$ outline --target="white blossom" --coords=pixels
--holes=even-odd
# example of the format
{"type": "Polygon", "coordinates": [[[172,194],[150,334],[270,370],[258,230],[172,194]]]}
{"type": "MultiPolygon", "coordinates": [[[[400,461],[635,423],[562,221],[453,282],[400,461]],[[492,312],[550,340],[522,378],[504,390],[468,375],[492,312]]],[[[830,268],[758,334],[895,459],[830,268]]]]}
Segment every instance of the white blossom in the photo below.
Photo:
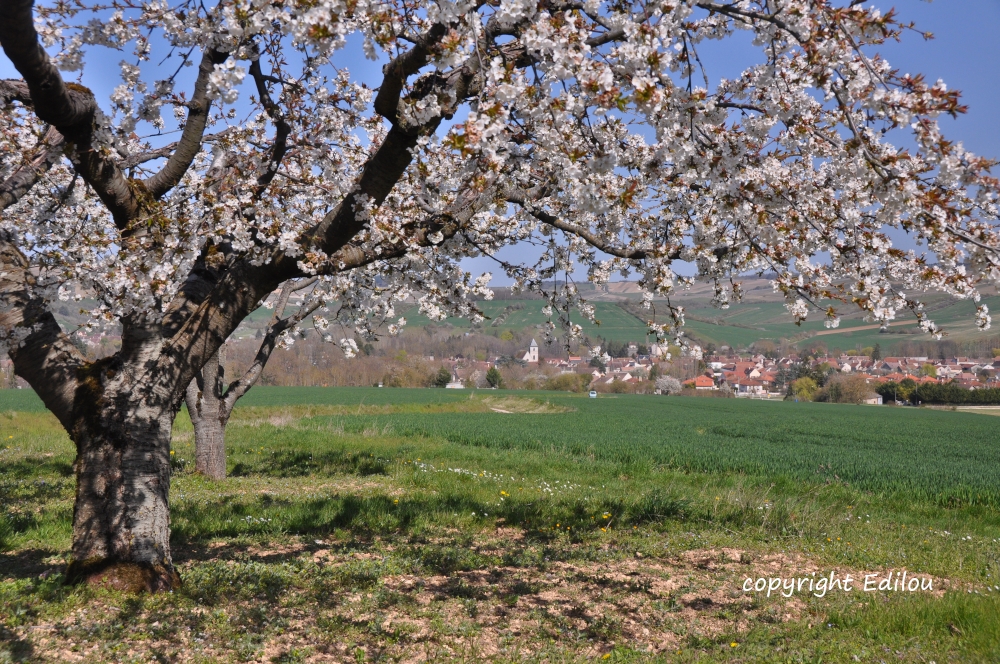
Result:
{"type": "Polygon", "coordinates": [[[224,103],[231,104],[235,102],[239,96],[238,86],[242,83],[246,73],[245,69],[232,59],[227,59],[224,63],[216,65],[214,71],[209,77],[208,86],[208,94],[210,98],[219,99],[224,103]]]}

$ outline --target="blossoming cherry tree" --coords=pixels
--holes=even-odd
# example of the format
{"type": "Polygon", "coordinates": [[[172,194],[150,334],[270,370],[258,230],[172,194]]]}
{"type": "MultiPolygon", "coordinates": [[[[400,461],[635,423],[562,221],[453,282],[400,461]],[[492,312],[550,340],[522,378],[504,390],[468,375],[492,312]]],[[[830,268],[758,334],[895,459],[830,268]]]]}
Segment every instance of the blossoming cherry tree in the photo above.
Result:
{"type": "MultiPolygon", "coordinates": [[[[680,261],[714,284],[721,307],[740,295],[739,274],[769,272],[799,321],[817,304],[835,326],[838,300],[884,322],[908,308],[929,332],[939,331],[920,306],[918,293],[932,289],[975,300],[984,284],[1000,282],[1000,244],[992,163],[943,138],[936,118],[964,111],[956,92],[894,69],[878,55],[878,45],[910,30],[894,14],[844,0],[489,0],[218,0],[119,0],[61,3],[1,0],[0,45],[21,78],[2,82],[0,327],[16,372],[31,384],[78,447],[70,577],[128,588],[168,589],[179,583],[168,546],[171,425],[190,384],[242,321],[287,280],[315,278],[311,324],[351,354],[355,340],[396,321],[395,304],[412,295],[428,317],[479,316],[474,299],[488,296],[489,275],[474,277],[461,268],[463,258],[491,255],[519,289],[541,290],[547,299],[548,334],[579,335],[569,311],[593,312],[567,274],[581,268],[599,285],[614,272],[636,273],[648,306],[666,306],[672,323],[649,322],[658,335],[679,335],[684,311],[669,298],[687,282],[674,271],[680,261]],[[122,349],[98,361],[87,361],[50,311],[53,302],[70,299],[93,301],[92,324],[120,324],[122,349]],[[710,79],[699,53],[707,42],[731,39],[748,33],[760,56],[733,79],[710,79]],[[351,67],[365,56],[385,63],[375,89],[351,77],[351,67]],[[91,89],[106,81],[110,51],[119,62],[119,83],[101,100],[91,89]],[[534,244],[528,260],[500,259],[501,247],[534,244]],[[896,248],[891,233],[908,234],[915,249],[896,248]]],[[[980,305],[976,323],[988,328],[989,312],[980,305]]]]}

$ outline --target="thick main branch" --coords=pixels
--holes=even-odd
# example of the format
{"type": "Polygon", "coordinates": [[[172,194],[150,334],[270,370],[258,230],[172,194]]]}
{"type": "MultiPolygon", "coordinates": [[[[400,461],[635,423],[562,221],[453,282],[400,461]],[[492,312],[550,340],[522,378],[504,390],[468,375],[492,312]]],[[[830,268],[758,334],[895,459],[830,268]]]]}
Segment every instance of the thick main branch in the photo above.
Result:
{"type": "MultiPolygon", "coordinates": [[[[38,118],[54,126],[64,137],[71,150],[70,157],[77,171],[94,190],[111,213],[118,228],[124,230],[142,208],[139,196],[117,165],[94,140],[97,104],[91,91],[81,86],[70,87],[65,83],[39,42],[38,35],[34,28],[32,13],[33,0],[9,0],[3,5],[4,15],[0,25],[0,45],[23,78],[25,88],[19,100],[32,106],[38,118]]],[[[7,86],[15,86],[18,82],[6,81],[7,86]]]]}

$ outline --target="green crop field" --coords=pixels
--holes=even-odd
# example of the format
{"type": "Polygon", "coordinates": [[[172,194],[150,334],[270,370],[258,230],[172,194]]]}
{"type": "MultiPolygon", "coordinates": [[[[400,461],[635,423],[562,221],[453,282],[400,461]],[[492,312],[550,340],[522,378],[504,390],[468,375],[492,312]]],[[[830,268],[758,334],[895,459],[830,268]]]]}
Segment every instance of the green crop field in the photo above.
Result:
{"type": "Polygon", "coordinates": [[[214,483],[193,472],[194,441],[190,422],[182,409],[173,436],[171,551],[185,584],[173,594],[129,596],[104,588],[63,586],[73,502],[72,444],[31,390],[0,390],[0,662],[86,661],[103,662],[309,662],[313,661],[680,662],[991,662],[1000,661],[1000,419],[993,416],[919,409],[606,394],[597,399],[557,393],[415,389],[257,387],[239,404],[227,429],[228,479],[214,483]],[[746,579],[899,573],[903,570],[932,584],[928,592],[805,592],[789,597],[744,591],[746,579]]]}
{"type": "MultiPolygon", "coordinates": [[[[618,464],[651,463],[698,471],[743,473],[810,481],[835,478],[864,490],[881,493],[897,493],[944,502],[964,501],[1000,507],[1000,438],[997,421],[971,414],[922,410],[805,403],[710,399],[668,399],[646,395],[603,395],[600,399],[552,394],[545,400],[574,410],[539,418],[533,414],[488,415],[458,412],[446,418],[423,412],[351,418],[330,416],[351,431],[382,427],[401,435],[440,437],[455,443],[510,450],[557,450],[562,454],[593,457],[618,464]]],[[[353,402],[386,403],[395,395],[370,387],[347,391],[353,402]]],[[[395,397],[410,401],[409,394],[395,397]]]]}
{"type": "MultiPolygon", "coordinates": [[[[801,326],[796,326],[783,304],[776,302],[755,302],[735,305],[725,310],[697,304],[689,308],[687,325],[690,334],[702,341],[739,347],[746,347],[759,340],[797,340],[800,345],[820,340],[831,348],[838,347],[844,350],[880,344],[887,350],[894,343],[911,340],[931,341],[931,335],[913,333],[916,329],[915,318],[902,311],[898,321],[915,321],[908,324],[891,327],[893,332],[909,332],[908,334],[880,333],[878,329],[851,330],[873,324],[863,320],[861,313],[843,305],[838,306],[844,315],[840,326],[834,331],[826,329],[822,315],[815,312],[801,326]],[[809,333],[825,333],[815,338],[809,333]]],[[[928,298],[927,311],[931,319],[948,332],[949,338],[964,341],[975,339],[978,334],[974,324],[975,303],[968,301],[957,301],[933,295],[928,298]]],[[[993,311],[1000,310],[1000,297],[992,296],[981,299],[993,311]]]]}

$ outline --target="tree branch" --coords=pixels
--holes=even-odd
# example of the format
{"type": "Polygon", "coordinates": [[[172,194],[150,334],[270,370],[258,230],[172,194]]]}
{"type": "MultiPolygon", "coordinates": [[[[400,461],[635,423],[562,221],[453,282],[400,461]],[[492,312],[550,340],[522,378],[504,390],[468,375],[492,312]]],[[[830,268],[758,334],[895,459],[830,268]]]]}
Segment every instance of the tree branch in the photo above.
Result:
{"type": "Polygon", "coordinates": [[[260,100],[268,115],[275,124],[275,138],[266,161],[266,165],[258,177],[253,195],[253,199],[258,199],[265,191],[277,172],[288,148],[287,139],[291,132],[291,128],[279,106],[273,101],[267,88],[267,82],[275,78],[262,74],[259,58],[251,64],[249,71],[255,82],[260,100]]]}
{"type": "Polygon", "coordinates": [[[207,94],[209,77],[214,71],[215,65],[223,63],[230,55],[213,49],[203,53],[191,100],[188,104],[188,116],[176,149],[160,171],[142,182],[153,197],[158,200],[179,183],[200,150],[212,103],[207,94]]]}
{"type": "MultiPolygon", "coordinates": [[[[130,155],[120,162],[119,166],[123,169],[133,168],[142,164],[153,160],[170,156],[177,150],[180,141],[169,144],[159,148],[155,148],[147,151],[130,155]]],[[[233,128],[228,128],[224,130],[213,134],[204,135],[202,139],[202,143],[209,143],[224,138],[227,134],[232,133],[233,128]]]]}
{"type": "Polygon", "coordinates": [[[647,249],[639,249],[629,250],[615,246],[601,239],[596,235],[584,228],[563,220],[543,210],[536,208],[522,191],[512,191],[505,200],[519,205],[527,212],[540,221],[546,224],[582,238],[589,244],[606,253],[621,258],[633,260],[639,260],[647,257],[652,252],[647,249]]]}
{"type": "Polygon", "coordinates": [[[139,197],[114,161],[93,143],[97,105],[92,92],[82,86],[66,84],[40,44],[34,27],[32,14],[33,0],[8,0],[4,5],[4,18],[0,23],[0,45],[25,82],[5,81],[6,86],[26,86],[26,90],[20,90],[17,99],[32,106],[38,118],[54,126],[65,137],[75,169],[94,190],[109,209],[118,228],[123,231],[142,209],[139,197]]]}
{"type": "Polygon", "coordinates": [[[208,121],[208,115],[212,108],[212,100],[208,98],[208,79],[215,70],[215,65],[224,63],[230,55],[213,49],[204,52],[201,57],[201,63],[198,67],[198,76],[194,83],[194,92],[191,96],[191,101],[187,104],[188,114],[177,148],[160,171],[142,182],[153,197],[158,200],[175,187],[190,167],[199,151],[208,121]]]}
{"type": "Polygon", "coordinates": [[[223,418],[227,421],[235,404],[258,380],[282,333],[299,323],[321,306],[322,302],[318,300],[304,305],[294,314],[286,318],[281,318],[291,294],[310,286],[318,280],[315,276],[301,281],[287,281],[279,294],[274,315],[253,362],[244,374],[237,380],[232,382],[225,391],[221,409],[223,418]]]}
{"type": "Polygon", "coordinates": [[[619,27],[619,28],[612,29],[590,38],[586,40],[586,45],[593,47],[600,46],[612,42],[620,40],[625,36],[625,30],[619,27]]]}
{"type": "Polygon", "coordinates": [[[35,155],[15,170],[0,186],[0,210],[4,210],[19,201],[38,181],[56,163],[61,159],[65,142],[63,137],[56,128],[50,126],[39,142],[39,149],[35,155]]]}
{"type": "Polygon", "coordinates": [[[717,13],[734,18],[738,17],[744,19],[763,21],[769,23],[793,36],[800,44],[804,43],[808,40],[786,22],[773,14],[759,12],[743,9],[735,5],[724,5],[713,2],[700,1],[695,5],[708,11],[717,13]]]}
{"type": "Polygon", "coordinates": [[[8,354],[13,362],[16,374],[29,381],[49,410],[55,414],[67,431],[72,431],[74,420],[74,408],[79,372],[86,364],[86,360],[64,333],[43,300],[29,296],[29,287],[33,278],[28,260],[8,237],[0,237],[0,329],[9,340],[8,354]],[[18,342],[19,331],[28,331],[27,335],[18,342]]]}
{"type": "Polygon", "coordinates": [[[420,37],[411,49],[390,61],[383,69],[383,80],[374,102],[374,110],[395,126],[398,118],[398,104],[407,77],[417,72],[430,61],[433,49],[447,32],[447,26],[436,22],[425,34],[420,37]]]}

